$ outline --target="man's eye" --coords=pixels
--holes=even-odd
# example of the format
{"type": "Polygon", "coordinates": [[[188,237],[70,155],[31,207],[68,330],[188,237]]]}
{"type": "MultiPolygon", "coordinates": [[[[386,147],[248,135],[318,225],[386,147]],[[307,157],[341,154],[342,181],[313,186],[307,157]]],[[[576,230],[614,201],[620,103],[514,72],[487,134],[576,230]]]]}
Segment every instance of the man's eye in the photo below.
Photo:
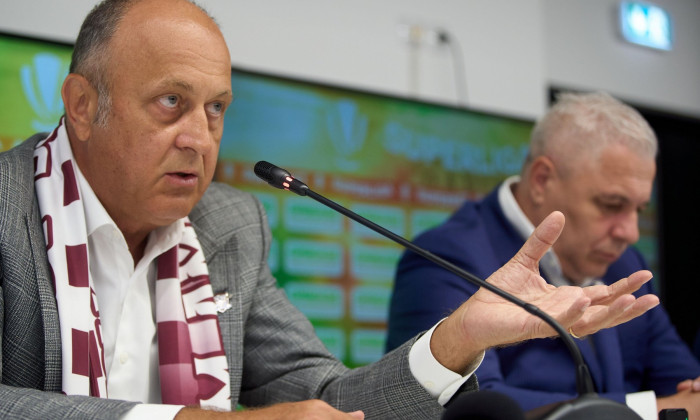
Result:
{"type": "Polygon", "coordinates": [[[618,203],[601,203],[601,207],[607,212],[614,213],[621,211],[623,209],[623,205],[618,203]]]}
{"type": "Polygon", "coordinates": [[[209,112],[213,115],[221,115],[224,109],[224,105],[222,103],[218,102],[214,102],[214,103],[209,104],[209,112]]]}
{"type": "Polygon", "coordinates": [[[178,102],[178,97],[175,95],[166,95],[168,96],[164,96],[159,99],[160,103],[166,107],[171,108],[177,106],[178,102]]]}

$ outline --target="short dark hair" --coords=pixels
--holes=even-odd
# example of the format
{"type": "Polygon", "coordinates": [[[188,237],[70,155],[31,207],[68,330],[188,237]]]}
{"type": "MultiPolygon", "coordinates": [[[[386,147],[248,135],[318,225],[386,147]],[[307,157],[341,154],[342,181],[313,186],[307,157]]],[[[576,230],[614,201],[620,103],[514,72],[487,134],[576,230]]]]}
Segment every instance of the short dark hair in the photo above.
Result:
{"type": "MultiPolygon", "coordinates": [[[[71,73],[79,74],[86,78],[98,92],[98,105],[94,122],[99,125],[106,125],[108,115],[111,108],[111,99],[108,72],[109,45],[123,17],[130,8],[140,0],[103,0],[92,9],[83,21],[75,44],[69,69],[71,73]]],[[[207,16],[216,23],[209,13],[203,8],[192,0],[186,0],[200,9],[207,16]]]]}
{"type": "Polygon", "coordinates": [[[117,29],[119,23],[128,9],[135,0],[104,0],[95,6],[86,17],[82,24],[73,50],[70,68],[70,72],[82,75],[93,85],[98,92],[98,105],[94,123],[104,125],[111,106],[111,99],[106,72],[108,57],[108,45],[117,29]]]}

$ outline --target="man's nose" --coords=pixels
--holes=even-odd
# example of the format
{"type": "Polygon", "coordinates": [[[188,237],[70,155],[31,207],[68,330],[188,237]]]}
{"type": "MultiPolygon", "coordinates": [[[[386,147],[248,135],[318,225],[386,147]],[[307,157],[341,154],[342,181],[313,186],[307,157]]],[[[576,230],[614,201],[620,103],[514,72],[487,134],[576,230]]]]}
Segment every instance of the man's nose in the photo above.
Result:
{"type": "Polygon", "coordinates": [[[176,143],[177,147],[184,149],[190,149],[201,155],[206,154],[212,146],[213,142],[213,136],[209,129],[209,121],[205,110],[199,111],[192,111],[183,119],[181,129],[177,136],[176,143]]]}
{"type": "Polygon", "coordinates": [[[613,237],[629,244],[635,244],[639,239],[638,213],[636,211],[632,211],[620,216],[616,221],[613,227],[612,232],[613,237]]]}

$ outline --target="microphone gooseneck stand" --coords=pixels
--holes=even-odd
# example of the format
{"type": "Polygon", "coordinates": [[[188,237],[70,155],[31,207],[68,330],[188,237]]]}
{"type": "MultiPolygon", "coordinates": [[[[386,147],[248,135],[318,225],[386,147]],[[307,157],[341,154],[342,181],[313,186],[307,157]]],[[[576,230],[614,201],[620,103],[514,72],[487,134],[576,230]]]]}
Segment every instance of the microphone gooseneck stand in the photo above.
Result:
{"type": "Polygon", "coordinates": [[[589,370],[574,340],[556,320],[535,306],[516,297],[424,249],[325,197],[313,191],[304,183],[292,177],[289,172],[266,161],[258,161],[254,168],[255,174],[274,187],[291,191],[301,196],[307,196],[386,237],[475,285],[486,289],[543,320],[554,329],[565,344],[573,358],[576,368],[576,387],[579,397],[574,399],[527,412],[527,420],[642,420],[639,416],[625,405],[597,396],[589,370]]]}

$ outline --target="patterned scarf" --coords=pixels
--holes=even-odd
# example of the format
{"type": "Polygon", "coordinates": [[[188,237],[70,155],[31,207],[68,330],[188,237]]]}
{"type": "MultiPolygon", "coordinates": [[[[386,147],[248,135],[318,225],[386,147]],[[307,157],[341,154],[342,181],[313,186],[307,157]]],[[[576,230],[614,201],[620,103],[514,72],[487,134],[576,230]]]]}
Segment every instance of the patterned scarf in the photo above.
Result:
{"type": "MultiPolygon", "coordinates": [[[[51,272],[58,307],[62,346],[62,388],[67,395],[86,395],[108,398],[108,391],[97,299],[89,268],[86,221],[76,175],[77,170],[63,120],[49,137],[37,144],[34,154],[35,183],[51,272]]],[[[167,404],[198,405],[230,411],[230,388],[227,364],[206,263],[194,230],[190,222],[186,219],[182,241],[158,257],[155,293],[160,375],[162,402],[167,404]]]]}

